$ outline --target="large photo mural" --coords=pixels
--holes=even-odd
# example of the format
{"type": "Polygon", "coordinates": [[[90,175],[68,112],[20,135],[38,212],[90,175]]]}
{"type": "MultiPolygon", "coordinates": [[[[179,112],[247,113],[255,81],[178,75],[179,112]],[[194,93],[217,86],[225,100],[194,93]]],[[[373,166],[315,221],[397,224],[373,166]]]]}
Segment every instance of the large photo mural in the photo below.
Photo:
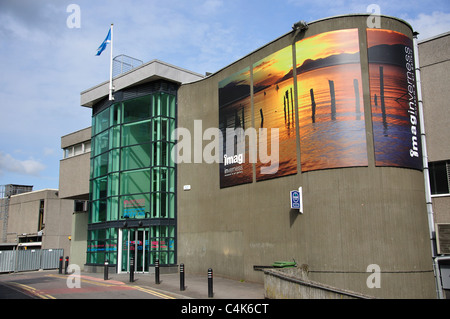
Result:
{"type": "MultiPolygon", "coordinates": [[[[254,63],[250,66],[226,78],[219,83],[219,126],[224,137],[221,145],[220,186],[225,187],[253,182],[253,164],[255,169],[255,182],[295,174],[300,166],[301,172],[336,168],[368,166],[367,139],[362,82],[359,35],[358,29],[354,28],[326,32],[302,39],[254,63]],[[264,153],[259,151],[254,162],[250,161],[249,141],[242,132],[252,126],[257,137],[257,147],[264,146],[270,154],[271,164],[269,168],[264,153]],[[226,128],[240,129],[241,135],[227,133],[226,128]],[[301,148],[297,159],[297,142],[301,148]],[[271,138],[275,131],[277,135],[275,140],[271,138]]],[[[412,40],[401,33],[379,29],[367,29],[370,102],[372,117],[376,166],[395,166],[422,169],[419,121],[416,94],[412,40]]]]}

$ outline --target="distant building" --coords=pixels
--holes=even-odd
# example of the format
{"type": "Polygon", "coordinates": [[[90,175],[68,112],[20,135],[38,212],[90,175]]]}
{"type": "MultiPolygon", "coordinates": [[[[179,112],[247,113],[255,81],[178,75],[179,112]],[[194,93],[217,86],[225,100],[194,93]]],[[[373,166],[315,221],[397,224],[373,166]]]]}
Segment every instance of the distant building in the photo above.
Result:
{"type": "Polygon", "coordinates": [[[61,200],[58,196],[58,190],[54,189],[48,189],[32,191],[32,186],[25,187],[18,185],[6,185],[4,188],[4,197],[0,198],[2,225],[0,232],[0,250],[13,249],[51,249],[62,248],[68,256],[70,249],[71,223],[69,218],[74,208],[73,201],[61,200]]]}
{"type": "Polygon", "coordinates": [[[448,32],[419,42],[419,52],[422,94],[427,144],[432,203],[434,217],[436,241],[435,251],[442,280],[442,285],[448,299],[450,296],[450,111],[450,91],[448,86],[450,70],[450,32],[448,32]]]}

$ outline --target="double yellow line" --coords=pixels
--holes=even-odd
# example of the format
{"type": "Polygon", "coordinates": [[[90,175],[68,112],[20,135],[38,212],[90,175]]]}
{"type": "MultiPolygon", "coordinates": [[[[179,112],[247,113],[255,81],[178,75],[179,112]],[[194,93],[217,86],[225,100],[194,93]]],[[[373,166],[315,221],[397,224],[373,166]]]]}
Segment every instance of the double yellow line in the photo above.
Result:
{"type": "MultiPolygon", "coordinates": [[[[36,297],[43,299],[56,299],[56,298],[48,294],[41,293],[38,289],[22,284],[14,282],[8,282],[7,284],[14,287],[27,292],[36,297]]],[[[131,285],[127,287],[129,287],[154,296],[165,299],[177,299],[175,298],[153,290],[149,288],[131,285]]],[[[100,286],[110,287],[112,286],[116,286],[118,285],[104,283],[96,281],[85,279],[80,278],[82,282],[83,282],[100,286]]],[[[45,276],[65,279],[68,277],[64,276],[50,274],[45,276]]]]}
{"type": "Polygon", "coordinates": [[[148,288],[146,288],[138,286],[130,286],[138,290],[155,296],[165,299],[177,299],[171,296],[167,295],[166,295],[148,288]]]}
{"type": "Polygon", "coordinates": [[[20,289],[18,290],[24,290],[36,297],[43,299],[56,299],[56,298],[50,295],[41,293],[35,288],[22,284],[13,282],[9,282],[8,285],[18,288],[20,289]]]}

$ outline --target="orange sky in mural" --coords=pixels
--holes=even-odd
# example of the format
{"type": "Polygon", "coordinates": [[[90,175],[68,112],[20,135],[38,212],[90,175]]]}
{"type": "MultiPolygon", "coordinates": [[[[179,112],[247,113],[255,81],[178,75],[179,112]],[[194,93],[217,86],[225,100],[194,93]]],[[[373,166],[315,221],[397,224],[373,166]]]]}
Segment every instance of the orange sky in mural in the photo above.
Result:
{"type": "Polygon", "coordinates": [[[391,45],[398,44],[402,44],[410,46],[412,41],[403,34],[395,31],[380,29],[367,29],[367,34],[368,48],[377,45],[384,44],[391,45]]]}
{"type": "Polygon", "coordinates": [[[344,30],[340,30],[327,32],[312,36],[297,42],[296,44],[297,66],[301,66],[305,60],[309,59],[314,60],[342,53],[354,53],[359,52],[358,29],[346,29],[344,30]]]}
{"type": "Polygon", "coordinates": [[[263,59],[259,61],[253,65],[253,74],[254,82],[256,86],[261,85],[269,85],[274,84],[277,80],[281,78],[289,72],[292,68],[292,50],[291,46],[287,46],[287,47],[274,53],[263,59]]]}

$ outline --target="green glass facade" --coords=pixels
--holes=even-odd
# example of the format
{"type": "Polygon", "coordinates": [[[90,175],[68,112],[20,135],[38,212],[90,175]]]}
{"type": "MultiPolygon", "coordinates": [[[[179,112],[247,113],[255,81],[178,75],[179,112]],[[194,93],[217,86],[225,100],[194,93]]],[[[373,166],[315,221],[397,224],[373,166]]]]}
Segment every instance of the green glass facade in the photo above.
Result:
{"type": "Polygon", "coordinates": [[[107,101],[93,109],[90,193],[90,209],[88,231],[87,264],[98,265],[108,260],[110,264],[115,264],[123,271],[127,271],[130,258],[136,259],[136,265],[141,265],[142,271],[146,271],[158,259],[161,265],[176,265],[176,166],[170,155],[175,143],[171,138],[171,133],[176,127],[176,90],[160,89],[166,86],[163,81],[161,85],[153,85],[152,89],[138,90],[116,94],[114,104],[107,101]]]}

